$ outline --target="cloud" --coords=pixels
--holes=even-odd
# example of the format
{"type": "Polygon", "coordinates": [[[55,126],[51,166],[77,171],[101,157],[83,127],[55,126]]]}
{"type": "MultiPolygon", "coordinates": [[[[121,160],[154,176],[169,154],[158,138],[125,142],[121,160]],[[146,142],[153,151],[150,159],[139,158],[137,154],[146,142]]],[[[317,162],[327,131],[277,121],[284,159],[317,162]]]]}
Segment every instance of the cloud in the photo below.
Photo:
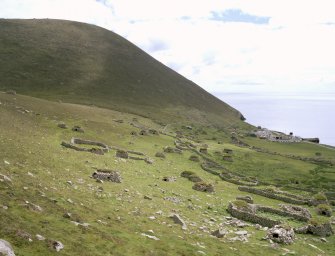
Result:
{"type": "Polygon", "coordinates": [[[332,47],[335,43],[335,16],[333,12],[333,0],[265,0],[224,0],[198,1],[190,0],[176,1],[144,0],[138,1],[119,0],[0,0],[0,18],[54,18],[80,21],[95,24],[111,30],[128,39],[160,61],[210,91],[232,91],[255,90],[300,90],[334,87],[335,75],[335,52],[332,47]]]}
{"type": "Polygon", "coordinates": [[[212,19],[217,21],[230,22],[241,22],[257,24],[268,24],[270,19],[270,17],[265,17],[253,15],[246,13],[239,9],[228,9],[221,13],[214,11],[212,13],[212,19]]]}

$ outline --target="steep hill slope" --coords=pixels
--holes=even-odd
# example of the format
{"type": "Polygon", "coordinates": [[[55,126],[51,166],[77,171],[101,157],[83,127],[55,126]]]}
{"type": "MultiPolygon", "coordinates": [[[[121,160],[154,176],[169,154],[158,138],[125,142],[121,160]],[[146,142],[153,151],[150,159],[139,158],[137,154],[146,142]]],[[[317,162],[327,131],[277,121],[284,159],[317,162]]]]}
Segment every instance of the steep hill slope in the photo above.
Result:
{"type": "Polygon", "coordinates": [[[71,21],[51,20],[37,20],[0,20],[0,90],[13,89],[20,93],[48,99],[87,104],[130,112],[154,118],[163,122],[188,117],[190,121],[201,122],[215,122],[225,125],[237,122],[243,117],[239,112],[210,94],[198,86],[162,64],[125,39],[110,31],[91,25],[71,21]]]}

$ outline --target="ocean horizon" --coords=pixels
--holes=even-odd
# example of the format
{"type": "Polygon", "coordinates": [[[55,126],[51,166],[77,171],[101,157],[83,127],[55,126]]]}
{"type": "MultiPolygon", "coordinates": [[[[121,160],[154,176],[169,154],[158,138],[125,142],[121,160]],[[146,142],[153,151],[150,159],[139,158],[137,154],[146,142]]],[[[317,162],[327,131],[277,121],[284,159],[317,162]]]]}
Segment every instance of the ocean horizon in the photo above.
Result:
{"type": "Polygon", "coordinates": [[[335,146],[335,122],[334,118],[335,106],[335,93],[322,93],[318,94],[312,93],[263,93],[220,93],[215,95],[222,100],[238,110],[242,113],[248,123],[265,128],[282,132],[288,134],[292,131],[294,135],[306,138],[316,137],[320,139],[320,144],[325,144],[335,146]]]}

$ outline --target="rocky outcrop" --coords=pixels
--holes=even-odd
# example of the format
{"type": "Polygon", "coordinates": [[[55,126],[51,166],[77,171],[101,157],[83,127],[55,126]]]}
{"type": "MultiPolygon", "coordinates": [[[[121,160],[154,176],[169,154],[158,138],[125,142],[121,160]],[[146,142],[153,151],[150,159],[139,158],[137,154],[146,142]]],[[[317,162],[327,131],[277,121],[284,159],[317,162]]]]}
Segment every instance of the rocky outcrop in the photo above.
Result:
{"type": "Polygon", "coordinates": [[[271,240],[277,243],[286,244],[292,244],[294,241],[295,237],[295,233],[292,227],[284,227],[280,225],[277,225],[272,228],[269,229],[265,238],[271,240]]]}

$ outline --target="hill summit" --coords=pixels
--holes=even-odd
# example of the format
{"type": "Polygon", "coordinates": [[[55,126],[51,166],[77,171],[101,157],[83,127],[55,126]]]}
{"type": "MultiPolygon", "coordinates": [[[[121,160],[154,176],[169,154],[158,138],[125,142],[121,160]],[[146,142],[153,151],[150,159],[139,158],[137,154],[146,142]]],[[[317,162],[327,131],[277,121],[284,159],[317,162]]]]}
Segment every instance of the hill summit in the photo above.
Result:
{"type": "Polygon", "coordinates": [[[52,100],[91,105],[128,112],[150,117],[162,122],[168,122],[185,119],[194,122],[209,122],[230,125],[244,119],[241,113],[207,92],[197,85],[161,63],[122,37],[108,30],[92,25],[70,21],[44,19],[22,20],[0,20],[0,31],[1,35],[0,46],[0,90],[14,89],[19,93],[52,100]]]}

